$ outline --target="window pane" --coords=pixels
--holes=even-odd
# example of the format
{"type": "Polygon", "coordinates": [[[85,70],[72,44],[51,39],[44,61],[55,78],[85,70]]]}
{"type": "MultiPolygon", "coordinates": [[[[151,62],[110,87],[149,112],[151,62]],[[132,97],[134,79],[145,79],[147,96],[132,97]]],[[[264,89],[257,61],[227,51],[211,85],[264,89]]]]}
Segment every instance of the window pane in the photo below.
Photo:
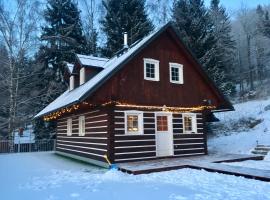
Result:
{"type": "Polygon", "coordinates": [[[185,115],[184,120],[185,131],[192,131],[192,117],[188,116],[186,116],[185,115]]]}
{"type": "Polygon", "coordinates": [[[155,78],[155,65],[150,63],[146,63],[146,77],[151,78],[155,78]]]}
{"type": "Polygon", "coordinates": [[[85,134],[85,117],[84,116],[80,116],[79,119],[79,134],[80,136],[84,136],[85,134]]]}
{"type": "Polygon", "coordinates": [[[138,122],[138,115],[127,115],[127,130],[130,132],[137,132],[139,131],[138,122]]]}
{"type": "Polygon", "coordinates": [[[168,125],[167,116],[157,116],[156,121],[157,119],[157,131],[168,131],[168,125]]]}
{"type": "Polygon", "coordinates": [[[70,118],[68,119],[67,120],[67,135],[70,135],[68,136],[72,135],[72,119],[70,118]]]}
{"type": "Polygon", "coordinates": [[[171,77],[172,81],[179,81],[179,68],[175,67],[171,67],[171,77]]]}

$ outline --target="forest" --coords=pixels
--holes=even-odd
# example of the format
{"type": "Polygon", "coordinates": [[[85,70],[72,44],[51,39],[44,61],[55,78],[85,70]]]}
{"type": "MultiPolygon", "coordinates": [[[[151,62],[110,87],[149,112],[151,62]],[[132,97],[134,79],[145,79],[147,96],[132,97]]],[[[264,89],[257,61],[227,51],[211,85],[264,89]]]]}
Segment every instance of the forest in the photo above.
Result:
{"type": "Polygon", "coordinates": [[[33,124],[35,135],[38,139],[53,137],[55,130],[55,122],[45,122],[41,119],[32,120],[35,114],[60,95],[68,87],[64,77],[67,65],[74,62],[76,53],[110,58],[123,47],[123,33],[128,32],[128,43],[131,44],[141,39],[156,29],[171,21],[178,31],[182,39],[201,63],[203,68],[220,89],[231,101],[236,102],[262,98],[270,94],[270,18],[269,14],[270,5],[258,5],[254,8],[250,8],[244,4],[237,10],[229,11],[217,0],[211,0],[208,7],[203,0],[70,0],[0,0],[0,138],[9,138],[15,130],[28,124],[33,124]]]}

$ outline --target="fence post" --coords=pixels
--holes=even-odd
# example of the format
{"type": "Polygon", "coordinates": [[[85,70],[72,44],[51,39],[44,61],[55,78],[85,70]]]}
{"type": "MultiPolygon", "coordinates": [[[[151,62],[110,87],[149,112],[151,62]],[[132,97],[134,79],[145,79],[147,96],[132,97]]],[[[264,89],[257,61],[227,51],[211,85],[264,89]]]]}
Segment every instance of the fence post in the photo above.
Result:
{"type": "Polygon", "coordinates": [[[56,149],[56,139],[54,139],[53,142],[53,151],[57,150],[56,149]]]}
{"type": "Polygon", "coordinates": [[[20,138],[18,141],[18,153],[20,153],[20,138]]]}

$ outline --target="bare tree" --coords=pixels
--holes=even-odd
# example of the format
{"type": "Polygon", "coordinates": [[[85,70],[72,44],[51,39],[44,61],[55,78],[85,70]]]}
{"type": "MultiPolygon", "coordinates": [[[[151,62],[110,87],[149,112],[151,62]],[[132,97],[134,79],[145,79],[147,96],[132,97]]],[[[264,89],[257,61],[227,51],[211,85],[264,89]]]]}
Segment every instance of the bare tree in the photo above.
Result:
{"type": "Polygon", "coordinates": [[[97,52],[97,38],[98,34],[97,30],[98,22],[97,20],[99,15],[99,8],[100,1],[98,2],[95,0],[80,0],[81,2],[81,8],[82,6],[84,13],[83,11],[84,16],[85,16],[83,21],[85,36],[86,36],[88,53],[91,54],[96,54],[97,52]]]}
{"type": "Polygon", "coordinates": [[[4,66],[6,68],[4,73],[1,78],[1,84],[6,88],[7,98],[7,104],[8,110],[7,114],[8,118],[8,130],[9,138],[12,139],[12,134],[14,130],[17,118],[17,114],[18,108],[21,104],[19,94],[20,83],[22,83],[21,79],[29,79],[34,74],[28,73],[26,77],[23,70],[24,69],[25,59],[29,55],[33,54],[37,47],[38,24],[39,20],[38,10],[40,5],[38,1],[31,0],[19,0],[13,1],[14,5],[10,8],[7,6],[9,1],[0,0],[0,36],[7,52],[7,60],[4,66]]]}
{"type": "Polygon", "coordinates": [[[152,20],[155,25],[155,26],[159,27],[165,24],[170,20],[172,12],[171,14],[173,0],[148,0],[146,1],[146,5],[149,15],[150,19],[152,20]]]}
{"type": "Polygon", "coordinates": [[[242,26],[242,29],[246,39],[247,45],[247,57],[249,73],[249,78],[250,90],[254,90],[254,66],[252,65],[251,56],[251,41],[255,35],[256,33],[256,29],[254,26],[254,24],[256,24],[254,20],[254,16],[250,13],[248,8],[244,5],[242,5],[242,7],[239,11],[238,16],[239,14],[239,19],[242,26]]]}
{"type": "MultiPolygon", "coordinates": [[[[269,48],[270,42],[270,38],[267,38],[260,29],[260,13],[258,13],[258,9],[247,8],[244,4],[237,12],[233,21],[233,29],[232,33],[237,44],[238,61],[234,64],[236,74],[235,72],[234,78],[237,83],[239,83],[240,94],[246,97],[263,94],[267,90],[263,83],[267,80],[267,75],[270,71],[269,67],[270,65],[270,52],[269,48]]],[[[267,9],[267,7],[263,7],[262,9],[267,9]]]]}

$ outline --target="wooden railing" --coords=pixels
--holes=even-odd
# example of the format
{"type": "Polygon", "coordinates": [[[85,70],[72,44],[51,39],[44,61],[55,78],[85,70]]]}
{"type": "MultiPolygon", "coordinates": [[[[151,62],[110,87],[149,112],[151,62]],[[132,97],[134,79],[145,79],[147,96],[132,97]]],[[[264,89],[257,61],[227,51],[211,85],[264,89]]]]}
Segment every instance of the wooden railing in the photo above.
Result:
{"type": "Polygon", "coordinates": [[[40,139],[42,140],[38,140],[20,143],[21,142],[15,142],[11,140],[0,140],[0,153],[13,153],[32,152],[53,151],[55,150],[56,141],[55,139],[40,139]]]}

